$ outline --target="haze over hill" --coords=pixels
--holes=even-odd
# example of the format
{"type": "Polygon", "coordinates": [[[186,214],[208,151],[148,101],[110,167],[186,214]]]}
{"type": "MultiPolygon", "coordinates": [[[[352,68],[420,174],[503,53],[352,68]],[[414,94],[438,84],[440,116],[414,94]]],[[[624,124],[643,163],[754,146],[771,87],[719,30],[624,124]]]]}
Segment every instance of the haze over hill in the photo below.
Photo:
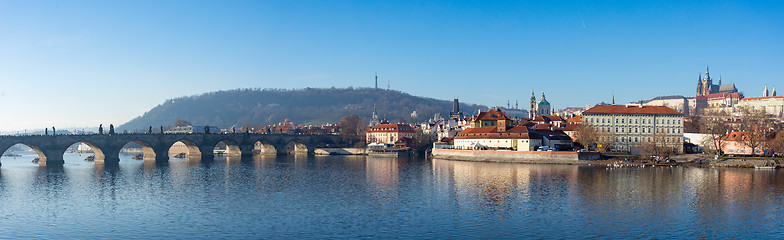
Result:
{"type": "MultiPolygon", "coordinates": [[[[403,119],[408,122],[426,121],[437,113],[448,117],[453,101],[414,96],[399,91],[368,88],[307,88],[294,90],[268,89],[241,89],[212,92],[167,100],[144,114],[118,127],[118,130],[145,131],[152,125],[155,130],[160,126],[171,126],[178,119],[188,120],[195,125],[211,125],[223,128],[249,126],[259,126],[282,121],[288,119],[296,124],[309,125],[316,125],[339,122],[344,115],[358,115],[367,122],[371,117],[374,105],[380,118],[395,122],[403,119]],[[416,117],[412,117],[412,111],[416,111],[416,117]]],[[[473,113],[480,109],[487,109],[487,106],[461,103],[461,110],[465,113],[473,113]]]]}

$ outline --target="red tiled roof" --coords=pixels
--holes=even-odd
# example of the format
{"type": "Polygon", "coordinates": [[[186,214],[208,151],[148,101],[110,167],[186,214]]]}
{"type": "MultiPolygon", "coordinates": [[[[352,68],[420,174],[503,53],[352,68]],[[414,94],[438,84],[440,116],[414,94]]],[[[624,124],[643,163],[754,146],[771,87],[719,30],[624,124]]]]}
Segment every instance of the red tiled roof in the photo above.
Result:
{"type": "Polygon", "coordinates": [[[664,106],[637,106],[615,105],[597,105],[586,111],[582,114],[591,113],[609,113],[632,114],[660,114],[679,115],[683,114],[671,108],[664,106]]]}
{"type": "Polygon", "coordinates": [[[563,118],[559,116],[537,116],[531,121],[559,121],[564,122],[567,121],[563,118]]]}
{"type": "Polygon", "coordinates": [[[780,98],[784,98],[784,96],[772,96],[768,97],[759,97],[745,98],[739,100],[741,101],[758,100],[771,99],[780,98]]]}
{"type": "Polygon", "coordinates": [[[512,120],[507,115],[500,110],[496,109],[492,109],[487,112],[481,112],[476,116],[476,120],[484,120],[482,121],[489,120],[512,120]]]}
{"type": "Polygon", "coordinates": [[[526,139],[530,138],[528,128],[521,126],[516,126],[511,128],[510,128],[503,132],[498,132],[498,127],[479,127],[469,128],[462,131],[458,133],[455,139],[508,139],[512,138],[517,139],[526,139]]]}
{"type": "Polygon", "coordinates": [[[567,131],[576,131],[577,127],[581,124],[566,124],[568,125],[563,125],[565,126],[555,128],[556,130],[567,131]]]}
{"type": "Polygon", "coordinates": [[[725,92],[723,93],[716,93],[710,94],[703,96],[706,97],[708,99],[727,98],[740,98],[740,93],[734,92],[736,93],[725,92]]]}
{"type": "Polygon", "coordinates": [[[414,131],[412,127],[406,124],[377,124],[369,129],[367,132],[402,132],[413,133],[414,131]]]}
{"type": "Polygon", "coordinates": [[[582,115],[579,115],[568,119],[567,121],[569,124],[573,124],[582,123],[582,115]]]}

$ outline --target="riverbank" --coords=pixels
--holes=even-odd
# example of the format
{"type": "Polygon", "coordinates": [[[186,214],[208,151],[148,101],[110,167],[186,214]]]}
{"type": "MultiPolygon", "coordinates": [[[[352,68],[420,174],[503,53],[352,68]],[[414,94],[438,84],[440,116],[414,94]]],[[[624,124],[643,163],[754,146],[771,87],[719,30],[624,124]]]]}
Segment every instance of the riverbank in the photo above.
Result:
{"type": "Polygon", "coordinates": [[[756,166],[763,166],[772,163],[777,166],[781,166],[781,159],[765,158],[726,158],[714,159],[705,155],[695,154],[684,154],[682,155],[676,155],[671,157],[672,163],[661,163],[650,160],[643,159],[638,156],[612,156],[614,155],[604,156],[607,158],[601,161],[597,161],[593,164],[620,166],[642,166],[665,165],[687,166],[694,167],[718,167],[741,168],[753,168],[756,166]]]}
{"type": "Polygon", "coordinates": [[[586,164],[600,159],[599,153],[593,152],[567,152],[523,151],[509,151],[487,150],[466,150],[444,149],[433,149],[432,154],[433,158],[449,160],[484,162],[524,163],[547,164],[586,164]]]}
{"type": "Polygon", "coordinates": [[[433,149],[432,157],[438,159],[481,162],[521,163],[534,164],[554,164],[577,165],[603,166],[610,167],[633,167],[666,166],[711,167],[752,168],[756,166],[762,166],[772,163],[779,167],[782,162],[778,159],[766,158],[735,158],[715,159],[699,154],[687,154],[672,156],[668,162],[662,161],[656,161],[639,156],[627,155],[603,155],[593,152],[570,152],[508,151],[474,150],[433,149]]]}

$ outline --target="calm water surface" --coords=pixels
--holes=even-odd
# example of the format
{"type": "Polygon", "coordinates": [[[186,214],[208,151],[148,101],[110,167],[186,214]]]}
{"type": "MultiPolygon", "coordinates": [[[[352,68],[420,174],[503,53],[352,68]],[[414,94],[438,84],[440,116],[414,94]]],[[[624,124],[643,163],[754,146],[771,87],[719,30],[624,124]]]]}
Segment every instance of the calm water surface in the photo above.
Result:
{"type": "Polygon", "coordinates": [[[608,169],[604,167],[483,163],[407,158],[385,158],[360,156],[258,157],[251,160],[225,159],[206,161],[173,159],[165,164],[130,159],[132,155],[122,156],[120,165],[112,167],[81,161],[86,155],[66,155],[66,166],[42,168],[30,163],[33,156],[0,159],[0,238],[55,238],[59,239],[110,238],[172,239],[257,238],[448,238],[742,238],[764,239],[784,238],[784,175],[781,170],[723,169],[671,167],[608,169]]]}

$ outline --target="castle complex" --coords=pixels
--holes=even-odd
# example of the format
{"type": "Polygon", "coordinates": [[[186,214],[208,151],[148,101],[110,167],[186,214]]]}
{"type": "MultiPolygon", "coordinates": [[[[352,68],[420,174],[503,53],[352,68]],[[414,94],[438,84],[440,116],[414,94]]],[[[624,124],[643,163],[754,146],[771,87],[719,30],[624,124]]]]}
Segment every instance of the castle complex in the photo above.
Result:
{"type": "Polygon", "coordinates": [[[721,80],[721,76],[719,77],[718,84],[714,85],[713,80],[710,76],[708,67],[706,67],[706,72],[704,76],[698,76],[698,83],[697,87],[696,96],[706,96],[711,94],[720,93],[738,93],[737,89],[734,84],[722,84],[721,80]]]}

